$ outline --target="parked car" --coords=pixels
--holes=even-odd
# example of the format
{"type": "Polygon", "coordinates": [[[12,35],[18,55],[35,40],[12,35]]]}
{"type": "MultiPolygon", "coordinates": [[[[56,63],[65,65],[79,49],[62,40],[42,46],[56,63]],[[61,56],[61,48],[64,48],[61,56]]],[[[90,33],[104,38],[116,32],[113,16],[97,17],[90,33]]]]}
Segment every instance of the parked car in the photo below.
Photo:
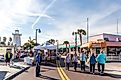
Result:
{"type": "Polygon", "coordinates": [[[0,55],[0,61],[4,61],[5,60],[4,55],[0,55]]]}

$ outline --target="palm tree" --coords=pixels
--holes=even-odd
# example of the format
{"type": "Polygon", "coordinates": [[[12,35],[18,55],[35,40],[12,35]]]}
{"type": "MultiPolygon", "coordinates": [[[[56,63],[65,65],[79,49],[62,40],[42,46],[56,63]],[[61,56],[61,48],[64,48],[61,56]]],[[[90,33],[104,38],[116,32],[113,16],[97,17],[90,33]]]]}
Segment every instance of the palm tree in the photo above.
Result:
{"type": "Polygon", "coordinates": [[[75,42],[76,44],[75,45],[77,46],[77,36],[78,32],[72,32],[72,35],[75,35],[75,42]]]}
{"type": "Polygon", "coordinates": [[[12,38],[10,36],[9,39],[10,43],[12,40],[12,38]]]}
{"type": "Polygon", "coordinates": [[[78,29],[77,31],[80,38],[80,45],[82,45],[82,35],[86,35],[86,31],[82,29],[78,29]]]}
{"type": "Polygon", "coordinates": [[[10,36],[9,38],[8,45],[12,45],[11,42],[12,42],[12,38],[10,36]]]}
{"type": "Polygon", "coordinates": [[[66,53],[67,51],[67,46],[69,43],[69,41],[65,41],[62,43],[66,45],[66,53]]]}
{"type": "Polygon", "coordinates": [[[3,37],[3,41],[6,46],[6,42],[7,38],[5,37],[3,37]]]}
{"type": "Polygon", "coordinates": [[[75,35],[75,52],[76,54],[77,46],[77,36],[78,32],[72,32],[72,35],[75,35]]]}
{"type": "Polygon", "coordinates": [[[53,39],[48,40],[50,41],[46,41],[49,42],[51,44],[55,44],[55,40],[53,39]]]}

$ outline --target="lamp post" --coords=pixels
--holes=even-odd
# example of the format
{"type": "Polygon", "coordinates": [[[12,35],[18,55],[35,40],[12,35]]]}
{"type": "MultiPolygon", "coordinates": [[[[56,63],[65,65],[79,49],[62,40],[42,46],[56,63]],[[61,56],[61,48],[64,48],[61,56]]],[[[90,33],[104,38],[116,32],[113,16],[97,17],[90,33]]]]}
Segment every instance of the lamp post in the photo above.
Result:
{"type": "Polygon", "coordinates": [[[40,29],[36,29],[36,39],[35,37],[36,41],[36,46],[37,44],[37,32],[41,33],[41,30],[40,29]]]}

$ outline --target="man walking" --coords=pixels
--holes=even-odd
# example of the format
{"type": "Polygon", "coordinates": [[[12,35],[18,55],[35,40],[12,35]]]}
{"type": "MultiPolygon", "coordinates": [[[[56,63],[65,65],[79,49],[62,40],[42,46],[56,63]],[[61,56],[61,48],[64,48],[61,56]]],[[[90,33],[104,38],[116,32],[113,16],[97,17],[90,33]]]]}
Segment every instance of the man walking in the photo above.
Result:
{"type": "Polygon", "coordinates": [[[11,49],[7,49],[7,51],[5,55],[6,66],[9,65],[10,67],[10,62],[12,58],[12,54],[10,50],[11,49]]]}
{"type": "Polygon", "coordinates": [[[36,77],[39,77],[40,74],[41,76],[40,71],[40,64],[42,60],[41,55],[39,50],[36,55],[36,77]]]}
{"type": "Polygon", "coordinates": [[[104,72],[106,60],[106,56],[104,52],[103,51],[102,49],[99,55],[98,55],[96,59],[98,63],[98,70],[100,74],[103,74],[104,72]],[[100,68],[101,68],[101,69],[100,70],[100,68]]]}
{"type": "Polygon", "coordinates": [[[81,51],[80,56],[80,58],[81,70],[85,71],[85,65],[86,59],[86,55],[84,51],[81,51]]]}

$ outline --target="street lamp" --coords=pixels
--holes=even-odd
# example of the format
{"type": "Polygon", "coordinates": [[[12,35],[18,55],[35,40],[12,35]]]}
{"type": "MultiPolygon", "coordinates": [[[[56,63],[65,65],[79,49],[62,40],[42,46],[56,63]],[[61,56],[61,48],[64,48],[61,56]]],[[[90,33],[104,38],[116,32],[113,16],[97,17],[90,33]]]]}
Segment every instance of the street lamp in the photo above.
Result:
{"type": "Polygon", "coordinates": [[[40,29],[36,29],[36,39],[35,37],[36,41],[36,46],[37,44],[37,32],[41,33],[41,30],[40,29]]]}

